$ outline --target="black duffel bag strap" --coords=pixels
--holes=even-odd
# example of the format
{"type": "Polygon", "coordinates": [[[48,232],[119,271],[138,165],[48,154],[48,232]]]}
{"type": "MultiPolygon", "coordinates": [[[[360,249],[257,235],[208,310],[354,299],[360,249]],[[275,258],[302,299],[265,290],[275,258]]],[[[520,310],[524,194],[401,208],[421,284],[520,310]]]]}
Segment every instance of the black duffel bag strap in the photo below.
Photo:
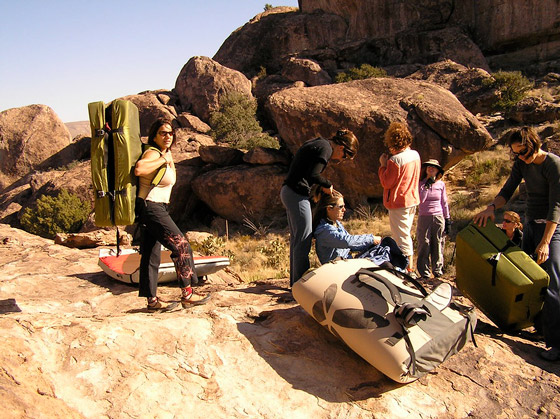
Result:
{"type": "MultiPolygon", "coordinates": [[[[403,303],[400,291],[392,282],[377,272],[386,268],[377,267],[377,268],[363,268],[356,272],[356,278],[361,282],[376,289],[379,283],[383,284],[389,291],[394,305],[393,313],[397,322],[401,325],[403,332],[403,337],[407,343],[406,347],[410,357],[410,362],[408,366],[412,370],[412,374],[416,375],[416,358],[414,348],[409,336],[409,328],[415,325],[420,321],[432,316],[429,308],[419,302],[417,303],[411,303],[407,302],[403,303]]],[[[425,289],[418,283],[423,294],[427,295],[425,289]]],[[[417,284],[417,281],[412,282],[417,284]]]]}
{"type": "MultiPolygon", "coordinates": [[[[368,271],[372,273],[379,271],[385,271],[389,272],[402,279],[413,284],[416,289],[421,292],[421,293],[425,298],[429,294],[422,284],[417,280],[411,276],[395,268],[386,267],[380,266],[368,268],[363,268],[359,271],[368,271]]],[[[385,278],[381,275],[376,275],[376,277],[380,277],[385,278]]],[[[391,284],[396,287],[392,282],[391,284]]]]}

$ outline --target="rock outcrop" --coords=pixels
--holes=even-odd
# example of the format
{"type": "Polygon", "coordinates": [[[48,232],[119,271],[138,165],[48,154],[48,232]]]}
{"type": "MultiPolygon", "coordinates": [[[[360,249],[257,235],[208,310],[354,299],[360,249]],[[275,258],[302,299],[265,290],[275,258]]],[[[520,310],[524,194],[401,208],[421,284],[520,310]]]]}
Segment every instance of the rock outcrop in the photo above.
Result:
{"type": "Polygon", "coordinates": [[[233,32],[224,42],[214,56],[213,59],[225,66],[241,71],[251,77],[257,74],[264,67],[269,75],[280,71],[285,57],[304,51],[317,49],[340,44],[345,41],[348,25],[339,15],[322,13],[312,14],[302,14],[291,8],[276,8],[256,16],[242,27],[233,32]]]}
{"type": "MultiPolygon", "coordinates": [[[[467,0],[458,2],[450,0],[425,0],[413,2],[382,0],[373,2],[364,0],[301,0],[300,9],[305,13],[323,12],[340,16],[348,23],[347,41],[393,37],[404,31],[425,32],[453,26],[467,29],[493,69],[525,69],[552,66],[557,68],[560,55],[560,45],[557,40],[560,30],[557,17],[560,12],[560,4],[555,0],[520,2],[516,0],[467,0]]],[[[458,62],[464,63],[452,57],[446,57],[458,62]]]]}
{"type": "MultiPolygon", "coordinates": [[[[97,265],[97,249],[73,250],[0,223],[0,263],[2,270],[0,297],[0,332],[5,342],[0,353],[0,387],[3,416],[11,418],[175,417],[202,418],[278,418],[293,417],[328,419],[336,417],[369,418],[548,417],[560,417],[560,364],[541,361],[537,354],[544,344],[499,331],[481,315],[476,330],[477,347],[470,344],[428,375],[408,385],[397,385],[373,368],[317,323],[294,302],[285,302],[290,290],[287,279],[245,284],[226,274],[212,275],[201,291],[214,293],[208,305],[164,313],[148,313],[136,287],[110,280],[97,265]]],[[[174,285],[159,287],[160,297],[176,300],[180,290],[174,285]]]]}
{"type": "Polygon", "coordinates": [[[240,93],[252,98],[251,87],[251,82],[240,72],[222,65],[215,61],[207,57],[192,57],[185,65],[180,72],[176,81],[175,90],[176,91],[183,110],[189,110],[203,121],[208,122],[212,112],[219,110],[220,104],[220,98],[228,93],[235,92],[240,93]]]}
{"type": "Polygon", "coordinates": [[[339,127],[347,128],[353,131],[360,141],[360,149],[354,161],[340,164],[335,170],[327,168],[326,175],[334,182],[353,205],[365,202],[368,197],[380,197],[382,192],[377,173],[379,156],[386,151],[383,145],[383,135],[391,121],[407,122],[415,138],[413,146],[421,155],[422,159],[436,158],[446,167],[452,166],[464,156],[486,148],[491,144],[492,138],[476,118],[462,106],[450,92],[434,84],[418,81],[387,78],[376,78],[326,86],[286,89],[273,94],[269,99],[267,106],[282,138],[293,153],[306,140],[319,136],[330,138],[339,127]]]}
{"type": "Polygon", "coordinates": [[[253,222],[262,222],[274,220],[285,215],[285,211],[280,201],[279,193],[286,174],[286,167],[273,165],[263,166],[237,165],[213,170],[200,175],[192,182],[192,187],[197,196],[203,201],[217,214],[227,219],[241,223],[247,218],[253,222]]]}
{"type": "Polygon", "coordinates": [[[156,91],[147,91],[135,95],[131,95],[119,98],[123,100],[128,100],[135,104],[139,110],[140,128],[140,136],[148,136],[151,125],[159,118],[174,120],[177,116],[177,111],[175,107],[178,99],[174,93],[163,90],[156,91]]]}
{"type": "MultiPolygon", "coordinates": [[[[70,144],[71,138],[69,131],[52,109],[44,105],[30,105],[25,107],[9,109],[0,113],[0,190],[25,175],[30,171],[40,167],[43,162],[70,144]]],[[[56,168],[57,162],[51,162],[56,168]]]]}
{"type": "Polygon", "coordinates": [[[449,60],[439,62],[428,65],[407,77],[407,78],[417,80],[425,80],[440,85],[454,94],[457,98],[468,110],[474,114],[481,113],[490,113],[494,111],[493,106],[499,98],[499,93],[496,88],[492,87],[492,83],[495,79],[487,72],[480,68],[468,68],[462,65],[449,60]]]}

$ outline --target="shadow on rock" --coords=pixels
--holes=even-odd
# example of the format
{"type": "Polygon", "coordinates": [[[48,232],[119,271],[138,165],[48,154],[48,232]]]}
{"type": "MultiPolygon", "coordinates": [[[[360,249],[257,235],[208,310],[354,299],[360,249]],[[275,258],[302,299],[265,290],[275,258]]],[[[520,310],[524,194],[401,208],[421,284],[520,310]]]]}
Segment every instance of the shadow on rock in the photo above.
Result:
{"type": "Polygon", "coordinates": [[[511,348],[512,352],[529,363],[543,370],[555,375],[560,376],[560,363],[547,361],[543,359],[538,355],[544,348],[544,339],[540,339],[536,338],[529,333],[522,331],[504,331],[489,323],[479,320],[477,325],[476,332],[487,335],[506,344],[511,348]],[[538,342],[543,342],[543,344],[538,345],[538,342]]]}
{"type": "Polygon", "coordinates": [[[363,400],[374,397],[379,397],[384,393],[401,386],[386,377],[352,351],[343,343],[318,324],[298,306],[262,312],[255,322],[238,323],[238,329],[251,343],[260,356],[281,376],[294,387],[329,402],[345,402],[363,400]]]}
{"type": "Polygon", "coordinates": [[[86,273],[74,275],[76,277],[87,281],[97,286],[105,288],[109,291],[114,295],[118,295],[125,294],[131,292],[137,292],[138,285],[134,284],[127,284],[115,281],[109,277],[103,272],[97,272],[95,273],[86,273]]]}
{"type": "Polygon", "coordinates": [[[13,297],[8,299],[0,300],[0,314],[13,313],[18,312],[22,312],[21,308],[18,306],[16,301],[13,297]]]}

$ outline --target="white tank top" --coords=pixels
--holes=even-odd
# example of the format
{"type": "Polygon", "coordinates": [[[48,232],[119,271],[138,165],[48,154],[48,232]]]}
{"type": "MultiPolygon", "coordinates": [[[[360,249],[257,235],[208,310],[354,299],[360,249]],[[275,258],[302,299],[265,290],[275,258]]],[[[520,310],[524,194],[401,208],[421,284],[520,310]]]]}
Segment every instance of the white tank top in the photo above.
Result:
{"type": "Polygon", "coordinates": [[[173,185],[176,183],[176,172],[174,167],[168,164],[164,175],[160,182],[156,187],[152,186],[151,182],[158,170],[155,171],[146,176],[139,176],[139,184],[138,197],[149,201],[161,203],[169,203],[173,185]]]}

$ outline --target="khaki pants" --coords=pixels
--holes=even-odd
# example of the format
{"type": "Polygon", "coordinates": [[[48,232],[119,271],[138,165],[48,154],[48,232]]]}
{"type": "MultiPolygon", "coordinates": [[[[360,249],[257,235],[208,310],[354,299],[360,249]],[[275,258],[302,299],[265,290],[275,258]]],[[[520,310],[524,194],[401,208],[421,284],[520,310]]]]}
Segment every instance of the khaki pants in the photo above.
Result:
{"type": "Polygon", "coordinates": [[[413,246],[411,231],[416,211],[416,206],[415,206],[405,208],[393,209],[388,209],[390,225],[393,238],[397,243],[404,255],[408,257],[412,266],[413,246]]]}

